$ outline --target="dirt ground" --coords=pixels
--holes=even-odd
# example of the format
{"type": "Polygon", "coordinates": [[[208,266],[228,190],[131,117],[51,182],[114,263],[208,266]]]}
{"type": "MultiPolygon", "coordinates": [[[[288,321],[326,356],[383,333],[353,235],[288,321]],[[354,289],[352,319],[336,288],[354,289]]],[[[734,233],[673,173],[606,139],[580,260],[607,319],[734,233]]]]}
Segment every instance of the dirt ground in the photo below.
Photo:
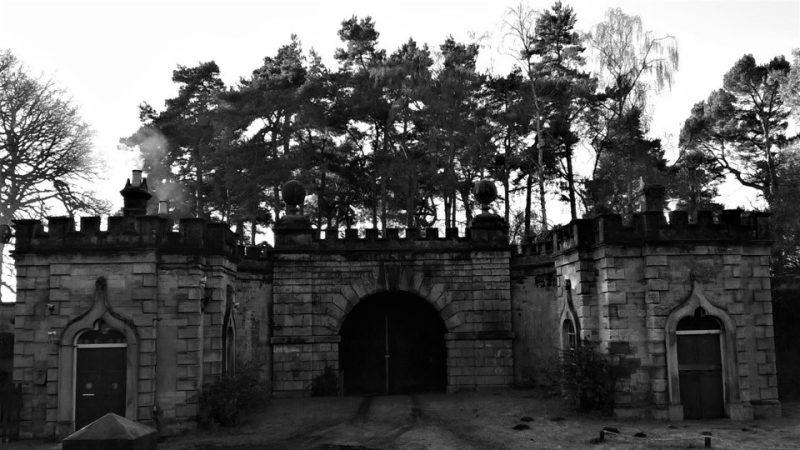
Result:
{"type": "MultiPolygon", "coordinates": [[[[704,433],[710,433],[712,448],[743,449],[781,449],[800,448],[800,403],[784,403],[784,417],[779,419],[738,422],[725,419],[674,423],[654,421],[633,421],[581,415],[570,412],[559,399],[545,399],[532,390],[506,390],[493,392],[330,398],[274,399],[261,411],[251,415],[239,427],[209,431],[200,431],[167,439],[159,448],[204,450],[223,449],[462,449],[566,448],[704,448],[704,433]],[[616,429],[619,433],[607,432],[605,442],[594,444],[604,426],[616,429]]],[[[56,445],[29,442],[9,445],[8,448],[60,448],[56,445]]]]}

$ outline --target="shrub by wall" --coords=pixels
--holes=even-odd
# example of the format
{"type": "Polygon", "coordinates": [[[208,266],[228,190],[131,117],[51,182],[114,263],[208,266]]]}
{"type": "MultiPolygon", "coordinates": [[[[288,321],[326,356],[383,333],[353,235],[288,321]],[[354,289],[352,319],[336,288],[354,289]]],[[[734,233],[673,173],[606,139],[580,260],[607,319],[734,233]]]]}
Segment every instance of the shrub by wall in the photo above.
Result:
{"type": "Polygon", "coordinates": [[[233,426],[239,423],[241,416],[265,404],[269,397],[268,389],[261,376],[261,364],[253,362],[237,365],[237,369],[231,374],[225,374],[215,381],[204,385],[200,400],[200,411],[198,415],[198,424],[204,428],[214,428],[218,426],[233,426]]]}

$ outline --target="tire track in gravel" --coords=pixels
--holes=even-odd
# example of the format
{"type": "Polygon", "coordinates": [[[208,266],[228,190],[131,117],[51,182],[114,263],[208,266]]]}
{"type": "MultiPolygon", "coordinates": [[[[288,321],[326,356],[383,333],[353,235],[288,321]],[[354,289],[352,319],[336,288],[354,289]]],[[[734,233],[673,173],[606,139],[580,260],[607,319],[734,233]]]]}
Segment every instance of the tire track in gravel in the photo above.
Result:
{"type": "Polygon", "coordinates": [[[417,395],[412,395],[412,401],[414,405],[412,409],[412,415],[416,414],[421,421],[429,423],[442,429],[456,438],[459,444],[457,448],[465,448],[490,449],[503,448],[498,443],[476,435],[471,425],[467,425],[460,423],[454,419],[443,416],[430,408],[430,405],[417,395]]]}

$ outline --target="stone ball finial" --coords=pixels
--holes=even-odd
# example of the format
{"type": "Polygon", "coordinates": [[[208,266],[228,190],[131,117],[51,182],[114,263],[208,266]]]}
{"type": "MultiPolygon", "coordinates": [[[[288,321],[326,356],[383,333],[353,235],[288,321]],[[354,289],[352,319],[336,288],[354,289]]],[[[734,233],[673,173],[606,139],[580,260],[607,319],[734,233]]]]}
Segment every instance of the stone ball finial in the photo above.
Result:
{"type": "Polygon", "coordinates": [[[306,191],[302,183],[296,180],[290,180],[283,185],[282,194],[283,199],[287,206],[287,210],[291,212],[296,213],[305,200],[306,195],[306,191]]]}
{"type": "Polygon", "coordinates": [[[475,184],[474,189],[474,194],[476,198],[482,205],[482,211],[488,212],[490,204],[495,201],[497,194],[497,190],[494,181],[487,179],[482,179],[475,184]]]}

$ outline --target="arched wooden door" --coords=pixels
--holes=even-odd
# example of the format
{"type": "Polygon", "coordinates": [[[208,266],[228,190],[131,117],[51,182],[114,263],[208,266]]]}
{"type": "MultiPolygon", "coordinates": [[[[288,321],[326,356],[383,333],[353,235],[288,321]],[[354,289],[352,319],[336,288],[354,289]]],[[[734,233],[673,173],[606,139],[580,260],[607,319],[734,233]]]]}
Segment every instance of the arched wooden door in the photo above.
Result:
{"type": "Polygon", "coordinates": [[[345,393],[405,393],[444,390],[446,385],[446,368],[445,325],[432,305],[422,298],[406,292],[385,292],[365,298],[349,313],[341,328],[340,361],[345,393]]]}
{"type": "Polygon", "coordinates": [[[125,417],[127,342],[122,332],[101,326],[99,330],[88,330],[79,335],[76,343],[75,396],[75,428],[79,429],[109,412],[125,417]]]}
{"type": "Polygon", "coordinates": [[[676,333],[677,337],[678,364],[680,388],[680,395],[685,419],[704,419],[724,417],[724,395],[721,338],[721,328],[719,322],[711,316],[705,315],[703,309],[699,307],[694,316],[686,317],[678,322],[676,333]]]}

